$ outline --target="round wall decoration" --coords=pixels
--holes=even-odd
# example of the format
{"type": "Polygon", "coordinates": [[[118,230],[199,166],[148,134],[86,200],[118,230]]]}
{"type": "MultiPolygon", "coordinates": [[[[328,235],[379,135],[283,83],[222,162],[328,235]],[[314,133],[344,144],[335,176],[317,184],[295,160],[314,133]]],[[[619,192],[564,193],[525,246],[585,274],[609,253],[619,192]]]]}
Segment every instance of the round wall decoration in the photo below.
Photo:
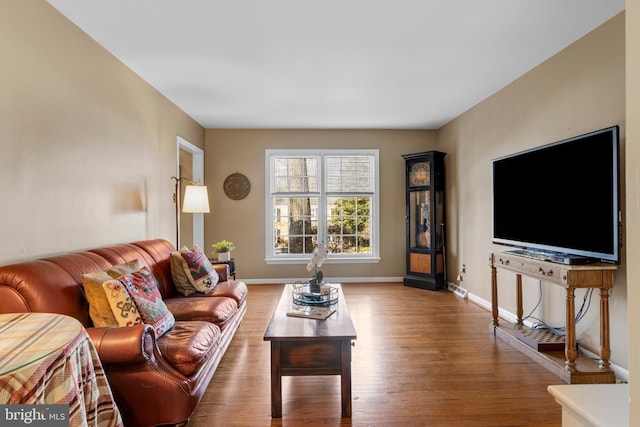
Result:
{"type": "Polygon", "coordinates": [[[225,194],[230,198],[234,200],[240,200],[245,198],[249,194],[251,186],[248,178],[244,175],[240,173],[233,173],[226,178],[224,182],[223,187],[225,194]]]}

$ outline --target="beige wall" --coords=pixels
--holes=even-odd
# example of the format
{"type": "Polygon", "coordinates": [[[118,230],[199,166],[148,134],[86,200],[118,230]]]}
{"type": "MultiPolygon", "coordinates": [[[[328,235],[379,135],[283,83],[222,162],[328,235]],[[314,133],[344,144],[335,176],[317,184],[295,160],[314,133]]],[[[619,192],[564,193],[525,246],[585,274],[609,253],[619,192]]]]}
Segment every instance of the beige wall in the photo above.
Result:
{"type": "Polygon", "coordinates": [[[105,244],[160,237],[175,240],[172,176],[176,174],[176,136],[180,135],[197,145],[204,146],[204,130],[192,120],[44,1],[38,0],[0,1],[0,51],[2,55],[0,71],[0,192],[2,199],[0,206],[0,264],[105,244]]]}
{"type": "Polygon", "coordinates": [[[205,164],[205,180],[209,188],[211,200],[211,214],[205,217],[205,241],[208,251],[214,242],[224,239],[233,241],[237,248],[232,255],[239,260],[238,271],[241,279],[254,279],[303,278],[308,275],[304,265],[267,265],[264,260],[265,218],[265,150],[288,148],[346,148],[379,149],[380,156],[381,216],[380,220],[381,236],[381,262],[374,264],[327,264],[322,270],[328,278],[357,277],[368,279],[404,276],[405,266],[404,246],[405,241],[404,163],[403,154],[435,149],[435,131],[369,130],[217,130],[208,129],[206,133],[205,164]],[[251,182],[251,191],[248,197],[239,201],[230,200],[223,192],[222,183],[227,176],[235,171],[245,174],[251,182]]]}
{"type": "Polygon", "coordinates": [[[640,11],[640,3],[627,1],[625,14],[626,20],[626,113],[627,121],[626,134],[627,138],[626,151],[626,200],[626,244],[627,254],[628,312],[629,356],[630,386],[630,426],[636,426],[640,425],[640,364],[640,311],[638,307],[640,299],[640,250],[640,169],[636,166],[640,165],[640,78],[640,11]]]}
{"type": "MultiPolygon", "coordinates": [[[[625,131],[625,35],[624,14],[621,14],[529,72],[442,128],[439,135],[442,150],[449,153],[448,165],[449,277],[464,263],[467,271],[463,286],[484,300],[490,301],[490,274],[487,261],[488,251],[504,249],[500,246],[492,246],[491,172],[490,163],[492,159],[526,149],[617,124],[621,127],[621,164],[624,165],[625,131]]],[[[615,287],[611,296],[612,362],[627,368],[627,346],[626,273],[625,250],[621,266],[615,277],[615,287]]],[[[564,325],[564,289],[548,285],[543,287],[543,303],[536,315],[555,325],[564,325]]],[[[598,299],[595,295],[588,315],[578,326],[578,341],[584,348],[597,351],[599,347],[599,332],[598,299]]],[[[512,273],[499,272],[500,306],[515,314],[515,277],[512,273]]],[[[535,306],[539,293],[538,281],[525,279],[525,315],[535,306]]],[[[553,215],[553,209],[544,206],[545,191],[561,191],[552,189],[540,189],[540,193],[531,196],[541,198],[541,215],[553,215]]],[[[583,296],[581,292],[576,298],[578,308],[583,296]]]]}

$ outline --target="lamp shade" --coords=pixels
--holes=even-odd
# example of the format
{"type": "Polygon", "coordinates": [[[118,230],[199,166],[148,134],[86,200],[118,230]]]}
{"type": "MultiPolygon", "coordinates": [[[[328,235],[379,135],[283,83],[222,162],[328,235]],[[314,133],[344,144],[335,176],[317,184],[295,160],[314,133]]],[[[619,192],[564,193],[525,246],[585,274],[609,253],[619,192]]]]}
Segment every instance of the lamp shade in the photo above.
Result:
{"type": "Polygon", "coordinates": [[[185,188],[184,198],[182,211],[186,213],[208,213],[210,212],[208,195],[206,186],[188,185],[185,188]]]}

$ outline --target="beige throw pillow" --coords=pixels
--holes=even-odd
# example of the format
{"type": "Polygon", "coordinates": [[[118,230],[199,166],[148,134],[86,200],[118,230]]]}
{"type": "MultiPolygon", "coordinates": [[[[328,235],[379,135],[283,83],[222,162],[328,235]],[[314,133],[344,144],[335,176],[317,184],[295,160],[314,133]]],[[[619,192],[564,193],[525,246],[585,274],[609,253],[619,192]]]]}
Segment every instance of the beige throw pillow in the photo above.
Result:
{"type": "Polygon", "coordinates": [[[112,278],[116,279],[124,275],[133,273],[141,269],[142,265],[138,259],[136,259],[126,263],[114,266],[111,267],[105,270],[112,278]]]}
{"type": "Polygon", "coordinates": [[[188,296],[198,292],[192,284],[183,266],[186,262],[182,257],[179,251],[175,251],[171,253],[170,258],[171,273],[173,281],[177,291],[183,295],[188,296]]]}

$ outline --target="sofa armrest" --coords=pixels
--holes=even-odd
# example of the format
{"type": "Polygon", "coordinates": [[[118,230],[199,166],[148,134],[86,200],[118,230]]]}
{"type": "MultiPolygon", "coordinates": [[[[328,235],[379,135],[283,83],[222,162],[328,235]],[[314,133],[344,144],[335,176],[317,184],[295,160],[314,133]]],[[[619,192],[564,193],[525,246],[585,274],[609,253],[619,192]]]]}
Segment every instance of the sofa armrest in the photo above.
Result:
{"type": "Polygon", "coordinates": [[[155,331],[151,325],[145,324],[142,324],[129,327],[111,327],[87,328],[88,335],[92,340],[101,361],[103,365],[143,363],[149,360],[150,355],[154,354],[155,331]]]}
{"type": "Polygon", "coordinates": [[[219,277],[219,282],[224,282],[229,280],[229,265],[227,264],[213,264],[213,266],[219,277]]]}

